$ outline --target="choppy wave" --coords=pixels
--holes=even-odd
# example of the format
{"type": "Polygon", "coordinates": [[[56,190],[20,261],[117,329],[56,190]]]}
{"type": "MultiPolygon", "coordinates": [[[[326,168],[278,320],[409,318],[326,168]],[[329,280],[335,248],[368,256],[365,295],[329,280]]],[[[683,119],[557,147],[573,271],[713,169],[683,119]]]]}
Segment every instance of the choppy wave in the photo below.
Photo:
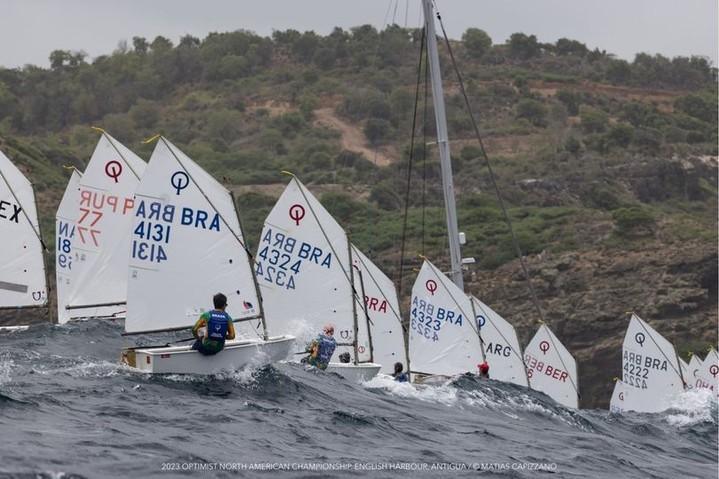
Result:
{"type": "MultiPolygon", "coordinates": [[[[602,410],[573,410],[562,407],[543,394],[520,387],[465,375],[432,384],[397,383],[383,374],[363,384],[353,384],[336,375],[287,362],[208,377],[181,375],[150,376],[119,364],[118,356],[123,344],[121,325],[106,320],[59,326],[44,325],[0,337],[0,433],[8,446],[0,448],[0,472],[38,474],[48,477],[75,474],[87,477],[172,477],[182,470],[163,470],[163,464],[197,465],[220,464],[310,464],[362,465],[359,475],[391,478],[402,471],[387,469],[388,464],[443,465],[444,475],[476,475],[476,469],[506,477],[536,477],[538,464],[559,477],[711,477],[717,473],[717,405],[708,391],[695,390],[682,394],[666,413],[614,415],[602,410]]],[[[340,471],[302,471],[325,478],[340,471]]],[[[245,470],[240,475],[271,477],[266,473],[245,470]]],[[[147,344],[168,339],[153,336],[139,339],[147,344]]],[[[217,472],[234,478],[238,474],[217,472]]]]}

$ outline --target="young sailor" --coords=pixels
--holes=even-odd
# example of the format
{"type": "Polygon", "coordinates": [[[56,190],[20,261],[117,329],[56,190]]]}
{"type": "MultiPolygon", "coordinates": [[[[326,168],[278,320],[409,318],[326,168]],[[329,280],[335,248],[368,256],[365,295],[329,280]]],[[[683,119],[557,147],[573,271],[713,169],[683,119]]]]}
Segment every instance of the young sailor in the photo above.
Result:
{"type": "Polygon", "coordinates": [[[310,354],[307,362],[311,365],[316,367],[322,370],[326,369],[335,350],[336,346],[336,342],[333,336],[334,332],[334,326],[330,324],[324,326],[323,333],[311,342],[307,349],[310,354]]]}
{"type": "Polygon", "coordinates": [[[235,332],[232,319],[225,311],[227,304],[227,299],[225,295],[221,293],[217,293],[213,298],[214,310],[202,314],[195,324],[192,330],[193,335],[196,339],[195,343],[192,345],[192,349],[199,351],[202,355],[213,355],[219,353],[224,347],[225,339],[235,339],[235,332]]]}
{"type": "Polygon", "coordinates": [[[483,363],[478,364],[479,373],[479,377],[483,379],[489,379],[489,364],[485,361],[481,362],[483,363]]]}
{"type": "Polygon", "coordinates": [[[409,377],[407,373],[403,372],[403,364],[400,362],[396,362],[394,365],[394,372],[392,376],[393,376],[395,381],[400,382],[407,382],[409,381],[409,377]]]}

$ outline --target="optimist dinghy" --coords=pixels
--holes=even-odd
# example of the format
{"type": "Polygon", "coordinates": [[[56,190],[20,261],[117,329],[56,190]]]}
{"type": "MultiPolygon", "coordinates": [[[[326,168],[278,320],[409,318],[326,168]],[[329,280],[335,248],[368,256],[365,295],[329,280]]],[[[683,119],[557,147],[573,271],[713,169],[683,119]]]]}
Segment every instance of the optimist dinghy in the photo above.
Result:
{"type": "Polygon", "coordinates": [[[535,335],[525,349],[524,358],[528,376],[532,389],[543,392],[559,403],[567,407],[578,408],[579,395],[577,366],[575,359],[554,334],[547,325],[542,324],[535,335]]]}
{"type": "MultiPolygon", "coordinates": [[[[265,221],[256,258],[256,273],[265,303],[269,332],[288,331],[302,334],[307,342],[322,330],[323,324],[332,323],[335,328],[335,338],[338,344],[332,358],[337,358],[344,352],[350,353],[351,363],[343,363],[331,360],[326,371],[335,372],[352,381],[366,381],[378,374],[381,365],[373,362],[373,345],[369,338],[370,328],[361,285],[370,286],[370,278],[361,272],[360,263],[370,264],[366,257],[357,255],[344,230],[303,184],[294,175],[265,221]]],[[[303,344],[298,344],[296,354],[303,354],[303,344]]]]}
{"type": "Polygon", "coordinates": [[[160,137],[135,196],[130,253],[127,305],[126,334],[170,331],[191,328],[201,314],[209,309],[208,304],[218,291],[228,296],[227,313],[237,322],[258,322],[262,327],[256,338],[227,340],[223,351],[207,357],[191,349],[191,345],[128,348],[123,351],[123,362],[144,372],[208,374],[271,363],[286,358],[296,338],[288,335],[266,336],[263,307],[232,194],[186,155],[164,138],[160,137]]]}
{"type": "MultiPolygon", "coordinates": [[[[16,310],[30,308],[45,308],[48,302],[46,274],[43,250],[44,246],[41,236],[33,187],[31,183],[22,173],[1,151],[0,153],[0,310],[16,310]]],[[[14,331],[27,329],[27,326],[4,326],[0,331],[14,331]]]]}
{"type": "Polygon", "coordinates": [[[125,318],[127,285],[128,249],[130,242],[133,206],[133,195],[147,166],[144,161],[103,130],[99,141],[83,174],[73,172],[56,214],[56,262],[58,323],[63,324],[69,321],[97,318],[125,318]]]}
{"type": "Polygon", "coordinates": [[[684,389],[685,381],[682,376],[680,362],[672,344],[639,317],[633,313],[624,339],[622,351],[623,374],[622,381],[626,393],[620,406],[613,396],[610,408],[649,413],[663,411],[671,405],[671,401],[679,395],[684,389]]]}

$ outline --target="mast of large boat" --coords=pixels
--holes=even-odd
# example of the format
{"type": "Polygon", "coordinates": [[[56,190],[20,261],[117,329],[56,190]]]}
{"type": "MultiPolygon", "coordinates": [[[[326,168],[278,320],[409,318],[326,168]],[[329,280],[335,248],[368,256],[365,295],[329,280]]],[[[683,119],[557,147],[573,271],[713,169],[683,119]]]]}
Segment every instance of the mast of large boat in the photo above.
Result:
{"type": "Polygon", "coordinates": [[[462,270],[462,263],[453,180],[444,98],[434,20],[432,0],[422,0],[424,12],[426,35],[432,91],[433,104],[435,112],[437,135],[437,144],[439,149],[446,217],[451,265],[450,278],[460,289],[464,290],[462,270]]]}

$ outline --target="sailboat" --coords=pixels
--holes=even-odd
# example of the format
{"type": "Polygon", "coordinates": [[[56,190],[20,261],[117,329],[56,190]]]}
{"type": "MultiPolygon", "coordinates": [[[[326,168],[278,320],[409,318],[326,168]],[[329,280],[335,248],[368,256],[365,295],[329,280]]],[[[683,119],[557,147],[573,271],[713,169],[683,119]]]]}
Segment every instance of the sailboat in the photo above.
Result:
{"type": "Polygon", "coordinates": [[[266,332],[263,306],[232,193],[164,137],[159,137],[146,171],[136,190],[128,252],[130,257],[125,328],[126,334],[164,332],[191,328],[202,313],[208,310],[213,295],[222,291],[228,298],[227,313],[237,322],[259,321],[263,328],[258,337],[228,340],[221,352],[213,356],[204,356],[187,345],[176,346],[170,345],[127,348],[123,351],[123,362],[144,372],[210,374],[273,362],[287,357],[295,338],[286,334],[270,337],[266,332]]]}
{"type": "MultiPolygon", "coordinates": [[[[358,306],[364,315],[365,323],[369,325],[366,341],[358,346],[358,350],[360,361],[376,362],[381,365],[380,372],[386,374],[394,374],[394,365],[398,362],[403,363],[403,371],[408,369],[405,344],[405,337],[401,318],[399,300],[394,283],[366,256],[353,244],[352,251],[353,271],[355,275],[355,282],[359,295],[356,301],[363,300],[358,306]]],[[[359,324],[364,324],[360,319],[359,324]]]]}
{"type": "Polygon", "coordinates": [[[696,377],[694,381],[694,386],[697,388],[708,388],[715,392],[715,396],[719,397],[719,356],[716,351],[712,348],[704,359],[697,368],[696,377]]]}
{"type": "Polygon", "coordinates": [[[128,250],[130,239],[134,194],[146,167],[145,162],[115,139],[102,130],[101,136],[83,174],[73,174],[56,215],[56,226],[58,234],[57,254],[58,280],[65,284],[58,290],[58,322],[62,324],[68,321],[102,317],[116,318],[124,316],[126,305],[128,250]]]}
{"type": "Polygon", "coordinates": [[[610,400],[610,412],[617,414],[623,413],[626,409],[625,403],[628,399],[628,395],[632,392],[629,387],[628,389],[621,379],[616,378],[615,385],[612,396],[610,400]]]}
{"type": "Polygon", "coordinates": [[[542,324],[535,335],[525,349],[524,358],[528,377],[533,389],[543,392],[562,405],[573,408],[578,408],[579,392],[577,367],[575,359],[563,345],[546,324],[542,324]]]}
{"type": "MultiPolygon", "coordinates": [[[[255,260],[257,279],[260,285],[270,332],[289,331],[308,341],[327,323],[334,325],[337,347],[332,357],[337,359],[341,353],[348,352],[351,358],[349,364],[330,360],[327,371],[336,372],[352,381],[367,381],[378,373],[382,366],[370,360],[373,356],[372,345],[368,337],[370,331],[357,271],[359,265],[354,263],[355,252],[345,231],[304,185],[294,175],[265,220],[255,260]],[[367,357],[360,351],[360,346],[366,347],[367,357]]],[[[363,255],[357,257],[365,266],[372,263],[363,255]]],[[[372,283],[364,274],[362,280],[366,288],[372,283]]],[[[302,355],[303,349],[295,352],[302,355]]]]}
{"type": "MultiPolygon", "coordinates": [[[[46,307],[48,301],[46,273],[43,252],[45,248],[41,235],[37,213],[36,201],[32,184],[4,153],[0,152],[0,236],[2,243],[0,250],[0,310],[16,310],[30,308],[46,307]]],[[[0,329],[8,331],[28,328],[24,326],[5,326],[0,329]]]]}
{"type": "Polygon", "coordinates": [[[484,357],[490,366],[489,373],[490,378],[527,387],[530,386],[524,362],[515,328],[507,321],[487,305],[472,295],[471,298],[474,313],[478,328],[484,341],[484,357]]]}
{"type": "Polygon", "coordinates": [[[633,313],[623,342],[622,355],[623,383],[628,392],[624,400],[623,409],[640,412],[660,412],[670,407],[671,401],[677,397],[684,389],[685,381],[682,376],[680,364],[673,345],[634,313],[633,313]]]}
{"type": "Polygon", "coordinates": [[[55,265],[56,277],[56,286],[58,321],[62,323],[68,321],[67,301],[72,290],[76,274],[79,270],[80,251],[73,250],[73,243],[75,239],[79,185],[82,173],[74,168],[72,174],[57,210],[56,219],[55,265]]]}
{"type": "Polygon", "coordinates": [[[476,372],[479,363],[484,360],[483,355],[482,341],[470,300],[459,287],[452,282],[429,261],[425,260],[413,286],[410,303],[409,358],[412,373],[421,377],[430,375],[451,376],[468,372],[476,372]]]}

